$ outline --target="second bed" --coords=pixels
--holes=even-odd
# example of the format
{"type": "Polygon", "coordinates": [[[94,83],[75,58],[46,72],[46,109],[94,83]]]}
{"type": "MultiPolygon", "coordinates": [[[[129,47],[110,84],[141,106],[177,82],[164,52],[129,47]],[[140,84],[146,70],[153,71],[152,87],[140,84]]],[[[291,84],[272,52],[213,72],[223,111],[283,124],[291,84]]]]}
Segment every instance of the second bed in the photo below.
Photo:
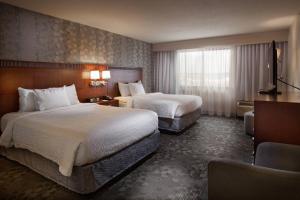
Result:
{"type": "Polygon", "coordinates": [[[179,133],[181,132],[196,122],[199,118],[201,114],[201,109],[202,101],[201,97],[192,95],[178,95],[158,93],[147,93],[142,95],[119,97],[115,97],[115,99],[119,100],[119,104],[121,107],[134,108],[145,109],[150,110],[156,112],[159,118],[159,129],[167,131],[173,133],[179,133]]]}

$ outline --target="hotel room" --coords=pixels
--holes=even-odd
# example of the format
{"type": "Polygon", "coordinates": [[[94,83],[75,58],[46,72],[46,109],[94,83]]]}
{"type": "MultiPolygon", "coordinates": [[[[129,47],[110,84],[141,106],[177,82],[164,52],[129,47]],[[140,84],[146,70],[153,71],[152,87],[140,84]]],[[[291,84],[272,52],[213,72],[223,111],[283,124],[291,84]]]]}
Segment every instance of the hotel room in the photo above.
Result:
{"type": "Polygon", "coordinates": [[[1,120],[0,143],[0,199],[44,199],[175,200],[179,199],[192,200],[272,199],[289,200],[300,199],[300,0],[229,0],[225,1],[189,0],[109,0],[72,0],[0,0],[0,116],[1,120]]]}

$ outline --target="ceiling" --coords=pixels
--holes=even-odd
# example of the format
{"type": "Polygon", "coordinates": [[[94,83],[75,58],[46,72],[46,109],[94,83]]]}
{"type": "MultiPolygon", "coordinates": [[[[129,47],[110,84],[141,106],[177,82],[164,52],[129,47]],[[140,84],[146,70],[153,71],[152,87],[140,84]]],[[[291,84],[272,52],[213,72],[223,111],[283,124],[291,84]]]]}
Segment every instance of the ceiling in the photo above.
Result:
{"type": "Polygon", "coordinates": [[[45,14],[91,26],[137,39],[153,43],[220,36],[249,33],[277,30],[288,28],[294,18],[294,16],[300,12],[300,0],[2,0],[0,1],[45,14]]]}

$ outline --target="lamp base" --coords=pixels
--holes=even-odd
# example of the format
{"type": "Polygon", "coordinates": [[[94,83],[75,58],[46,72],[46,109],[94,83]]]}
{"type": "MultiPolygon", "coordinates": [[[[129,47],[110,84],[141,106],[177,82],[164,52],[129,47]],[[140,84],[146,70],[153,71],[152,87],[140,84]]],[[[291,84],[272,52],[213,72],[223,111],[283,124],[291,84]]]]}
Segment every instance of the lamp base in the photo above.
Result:
{"type": "Polygon", "coordinates": [[[93,87],[104,87],[106,85],[106,81],[94,80],[93,79],[90,83],[90,86],[93,87]]]}

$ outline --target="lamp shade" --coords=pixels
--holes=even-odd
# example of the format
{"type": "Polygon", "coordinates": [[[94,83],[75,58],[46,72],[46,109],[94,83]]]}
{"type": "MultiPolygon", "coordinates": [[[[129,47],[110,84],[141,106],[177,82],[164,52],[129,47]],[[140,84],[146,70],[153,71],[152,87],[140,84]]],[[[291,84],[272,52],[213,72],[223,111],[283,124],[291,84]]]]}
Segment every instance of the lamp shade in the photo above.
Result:
{"type": "Polygon", "coordinates": [[[100,79],[100,72],[97,70],[93,70],[95,71],[90,71],[90,79],[100,79]]]}
{"type": "Polygon", "coordinates": [[[102,79],[105,79],[106,80],[111,78],[110,71],[106,70],[104,71],[102,71],[102,79]]]}

